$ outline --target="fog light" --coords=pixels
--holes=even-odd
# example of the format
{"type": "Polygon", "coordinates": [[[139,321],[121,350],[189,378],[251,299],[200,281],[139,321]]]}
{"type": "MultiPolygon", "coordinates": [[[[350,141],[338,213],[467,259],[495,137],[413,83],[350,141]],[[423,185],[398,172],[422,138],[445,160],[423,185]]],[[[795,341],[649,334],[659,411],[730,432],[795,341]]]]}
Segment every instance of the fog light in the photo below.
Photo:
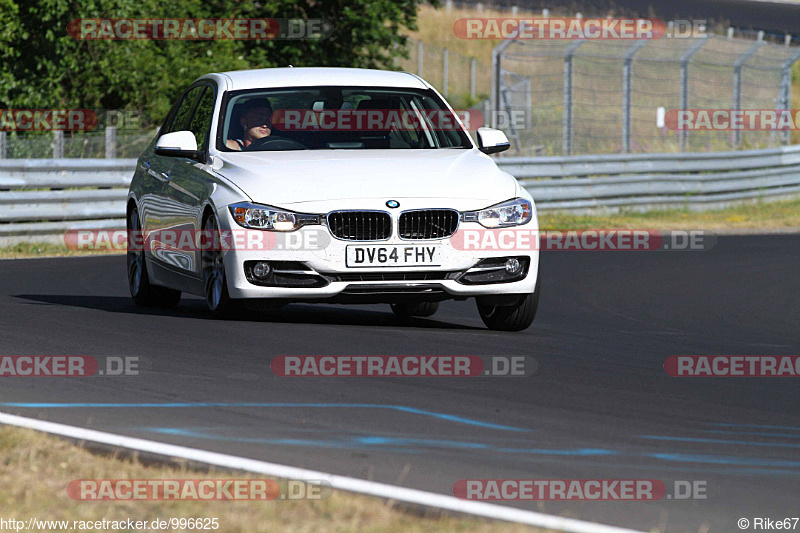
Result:
{"type": "Polygon", "coordinates": [[[268,262],[257,262],[253,267],[253,275],[257,278],[262,280],[268,277],[271,273],[271,268],[268,262]]]}
{"type": "Polygon", "coordinates": [[[509,258],[505,263],[505,269],[509,274],[513,275],[519,273],[520,269],[521,269],[521,265],[518,259],[514,258],[509,258]]]}

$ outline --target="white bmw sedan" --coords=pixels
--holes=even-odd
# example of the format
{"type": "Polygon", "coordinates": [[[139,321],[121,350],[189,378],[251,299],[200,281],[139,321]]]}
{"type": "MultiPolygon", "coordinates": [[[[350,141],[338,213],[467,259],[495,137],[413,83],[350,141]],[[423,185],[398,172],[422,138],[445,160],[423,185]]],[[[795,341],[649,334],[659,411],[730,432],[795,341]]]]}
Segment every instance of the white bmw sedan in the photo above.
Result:
{"type": "Polygon", "coordinates": [[[534,320],[539,298],[538,246],[498,246],[498,242],[530,242],[517,237],[537,235],[538,223],[533,200],[512,176],[500,170],[488,155],[510,147],[503,132],[487,128],[477,129],[477,145],[441,95],[420,77],[408,73],[338,68],[280,68],[208,74],[190,85],[174,105],[153,142],[139,158],[127,200],[128,278],[131,295],[138,306],[176,306],[183,292],[204,296],[211,314],[221,316],[239,308],[277,307],[290,302],[387,303],[399,317],[431,317],[442,300],[475,298],[482,321],[493,330],[520,331],[534,320]]]}

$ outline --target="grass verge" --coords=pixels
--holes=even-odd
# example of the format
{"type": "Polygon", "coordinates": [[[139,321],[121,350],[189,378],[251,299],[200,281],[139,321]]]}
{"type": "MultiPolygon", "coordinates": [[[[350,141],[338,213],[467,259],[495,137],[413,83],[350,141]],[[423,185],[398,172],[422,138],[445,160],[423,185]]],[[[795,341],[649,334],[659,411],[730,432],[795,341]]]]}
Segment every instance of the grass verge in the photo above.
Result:
{"type": "Polygon", "coordinates": [[[579,215],[568,213],[539,213],[539,220],[541,229],[634,229],[665,230],[706,230],[724,233],[753,232],[800,231],[800,198],[770,202],[752,202],[712,211],[696,212],[685,210],[658,210],[639,213],[635,212],[623,212],[616,214],[594,215],[595,214],[579,215]]]}
{"type": "Polygon", "coordinates": [[[97,255],[112,253],[124,253],[120,250],[99,250],[95,251],[89,250],[74,250],[69,248],[65,245],[48,242],[20,242],[10,245],[4,246],[0,246],[0,259],[19,258],[46,257],[61,257],[74,256],[97,255]]]}
{"type": "MultiPolygon", "coordinates": [[[[415,532],[438,531],[469,532],[535,532],[541,530],[519,525],[442,515],[426,516],[404,512],[376,498],[334,491],[331,497],[323,500],[275,501],[90,501],[71,500],[66,491],[69,481],[80,479],[182,479],[191,478],[244,479],[265,477],[219,472],[201,472],[183,467],[144,464],[131,457],[106,456],[94,454],[65,440],[31,430],[11,427],[0,427],[0,486],[5,487],[0,493],[0,516],[5,519],[27,520],[33,517],[43,520],[74,521],[119,520],[131,519],[151,522],[156,519],[187,518],[218,518],[220,531],[228,533],[251,533],[277,531],[366,532],[415,532]]],[[[52,531],[79,531],[74,526],[52,531]]]]}

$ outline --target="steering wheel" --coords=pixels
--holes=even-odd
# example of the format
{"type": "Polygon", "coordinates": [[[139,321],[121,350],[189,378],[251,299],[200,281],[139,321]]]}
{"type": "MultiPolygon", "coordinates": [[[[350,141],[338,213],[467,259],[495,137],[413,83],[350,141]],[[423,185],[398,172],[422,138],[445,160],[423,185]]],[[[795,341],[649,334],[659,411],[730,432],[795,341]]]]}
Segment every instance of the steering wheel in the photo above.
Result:
{"type": "Polygon", "coordinates": [[[247,151],[275,151],[298,150],[303,150],[308,148],[306,146],[294,140],[282,137],[274,136],[268,136],[256,140],[242,150],[247,151]]]}

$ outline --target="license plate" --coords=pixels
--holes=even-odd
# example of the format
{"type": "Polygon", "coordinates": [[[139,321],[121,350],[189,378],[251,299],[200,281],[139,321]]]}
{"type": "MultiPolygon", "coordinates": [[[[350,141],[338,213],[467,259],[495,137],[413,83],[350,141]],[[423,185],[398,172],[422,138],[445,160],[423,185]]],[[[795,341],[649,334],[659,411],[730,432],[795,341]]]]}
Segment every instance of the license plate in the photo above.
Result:
{"type": "Polygon", "coordinates": [[[392,267],[415,266],[439,266],[441,262],[441,247],[437,245],[391,245],[385,246],[377,245],[355,246],[346,246],[346,266],[355,268],[364,267],[392,267]]]}

